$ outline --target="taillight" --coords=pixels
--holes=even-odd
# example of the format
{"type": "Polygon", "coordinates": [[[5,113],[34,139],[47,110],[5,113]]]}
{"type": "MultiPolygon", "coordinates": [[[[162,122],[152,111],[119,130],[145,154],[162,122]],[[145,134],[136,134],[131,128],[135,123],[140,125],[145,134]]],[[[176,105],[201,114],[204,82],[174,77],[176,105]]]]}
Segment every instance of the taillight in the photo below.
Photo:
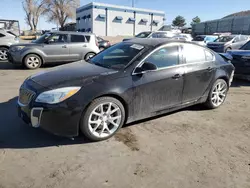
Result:
{"type": "Polygon", "coordinates": [[[98,46],[99,48],[99,44],[96,38],[95,40],[97,48],[98,46]]]}

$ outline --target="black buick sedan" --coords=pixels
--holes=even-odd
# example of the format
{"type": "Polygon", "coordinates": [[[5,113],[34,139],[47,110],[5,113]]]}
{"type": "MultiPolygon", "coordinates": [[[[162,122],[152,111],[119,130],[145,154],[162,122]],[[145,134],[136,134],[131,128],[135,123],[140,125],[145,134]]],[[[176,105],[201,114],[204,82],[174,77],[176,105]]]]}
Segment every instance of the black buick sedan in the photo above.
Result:
{"type": "Polygon", "coordinates": [[[204,103],[210,108],[216,108],[223,104],[229,87],[233,78],[234,68],[225,55],[220,55],[204,47],[192,43],[186,42],[152,39],[134,39],[117,44],[98,54],[87,62],[81,61],[70,64],[57,67],[49,71],[39,73],[26,79],[20,89],[20,93],[18,101],[18,108],[19,116],[26,122],[34,127],[39,127],[57,135],[73,137],[78,135],[80,131],[89,139],[95,141],[107,139],[112,136],[126,123],[162,114],[195,104],[204,103]]]}

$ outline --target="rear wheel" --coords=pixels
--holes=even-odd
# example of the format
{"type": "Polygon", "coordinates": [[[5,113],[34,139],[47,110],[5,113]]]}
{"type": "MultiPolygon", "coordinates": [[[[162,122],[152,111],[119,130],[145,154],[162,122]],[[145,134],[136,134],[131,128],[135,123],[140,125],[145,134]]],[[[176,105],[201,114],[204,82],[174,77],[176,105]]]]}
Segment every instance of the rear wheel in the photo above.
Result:
{"type": "Polygon", "coordinates": [[[90,52],[86,54],[84,58],[85,61],[87,61],[92,58],[92,57],[96,55],[94,52],[90,52]]]}
{"type": "Polygon", "coordinates": [[[213,109],[217,108],[223,104],[226,98],[228,89],[228,85],[225,80],[221,79],[218,79],[214,84],[210,92],[207,100],[206,103],[205,103],[208,108],[213,109]]]}
{"type": "Polygon", "coordinates": [[[229,47],[227,48],[226,48],[225,52],[228,52],[229,50],[233,50],[229,47]]]}
{"type": "Polygon", "coordinates": [[[99,51],[102,51],[106,48],[103,47],[98,48],[101,50],[99,51]]]}
{"type": "Polygon", "coordinates": [[[27,55],[24,60],[24,64],[26,68],[31,69],[35,69],[39,68],[42,64],[42,61],[40,57],[34,54],[29,54],[31,55],[27,55]]]}
{"type": "Polygon", "coordinates": [[[7,61],[8,59],[7,55],[8,49],[9,48],[4,47],[0,47],[0,61],[7,61]]]}
{"type": "Polygon", "coordinates": [[[110,97],[102,97],[94,100],[87,109],[83,115],[80,126],[80,128],[83,134],[89,139],[93,141],[99,141],[107,139],[113,136],[120,128],[124,124],[125,118],[125,110],[121,102],[118,100],[114,98],[110,97]]]}

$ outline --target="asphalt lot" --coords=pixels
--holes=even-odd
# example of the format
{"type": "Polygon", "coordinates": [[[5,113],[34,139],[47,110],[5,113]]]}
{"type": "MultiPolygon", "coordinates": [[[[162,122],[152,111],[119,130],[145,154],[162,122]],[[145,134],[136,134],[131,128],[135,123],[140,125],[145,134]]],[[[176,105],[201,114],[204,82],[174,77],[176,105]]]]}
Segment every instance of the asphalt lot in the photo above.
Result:
{"type": "Polygon", "coordinates": [[[196,187],[203,188],[250,188],[250,119],[249,115],[250,107],[250,82],[234,81],[225,104],[221,108],[214,110],[207,110],[200,106],[196,106],[158,117],[128,125],[120,130],[115,137],[103,142],[89,143],[82,137],[75,138],[74,140],[53,136],[41,130],[29,127],[17,117],[16,104],[19,87],[26,77],[38,71],[51,68],[47,67],[34,71],[24,70],[20,67],[15,67],[7,63],[0,63],[0,168],[0,188],[41,188],[45,187],[76,188],[82,187],[93,188],[101,187],[148,188],[192,188],[196,187]]]}

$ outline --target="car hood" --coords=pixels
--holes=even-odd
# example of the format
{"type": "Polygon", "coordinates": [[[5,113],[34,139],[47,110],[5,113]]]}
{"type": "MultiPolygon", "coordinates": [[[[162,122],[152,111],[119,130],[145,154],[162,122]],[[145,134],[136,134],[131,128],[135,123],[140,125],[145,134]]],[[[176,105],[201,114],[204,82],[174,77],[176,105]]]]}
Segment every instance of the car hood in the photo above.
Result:
{"type": "Polygon", "coordinates": [[[232,50],[228,51],[229,54],[233,56],[235,55],[240,56],[250,55],[250,50],[232,50]]]}
{"type": "Polygon", "coordinates": [[[206,45],[210,46],[208,45],[213,46],[222,46],[226,44],[226,42],[210,42],[206,45]]]}
{"type": "Polygon", "coordinates": [[[103,76],[105,76],[119,72],[111,69],[107,69],[93,64],[88,63],[84,61],[79,61],[77,62],[60,66],[47,71],[40,72],[30,77],[33,81],[42,86],[48,88],[53,89],[61,87],[78,86],[83,86],[89,83],[92,83],[94,79],[97,79],[103,76]]]}

